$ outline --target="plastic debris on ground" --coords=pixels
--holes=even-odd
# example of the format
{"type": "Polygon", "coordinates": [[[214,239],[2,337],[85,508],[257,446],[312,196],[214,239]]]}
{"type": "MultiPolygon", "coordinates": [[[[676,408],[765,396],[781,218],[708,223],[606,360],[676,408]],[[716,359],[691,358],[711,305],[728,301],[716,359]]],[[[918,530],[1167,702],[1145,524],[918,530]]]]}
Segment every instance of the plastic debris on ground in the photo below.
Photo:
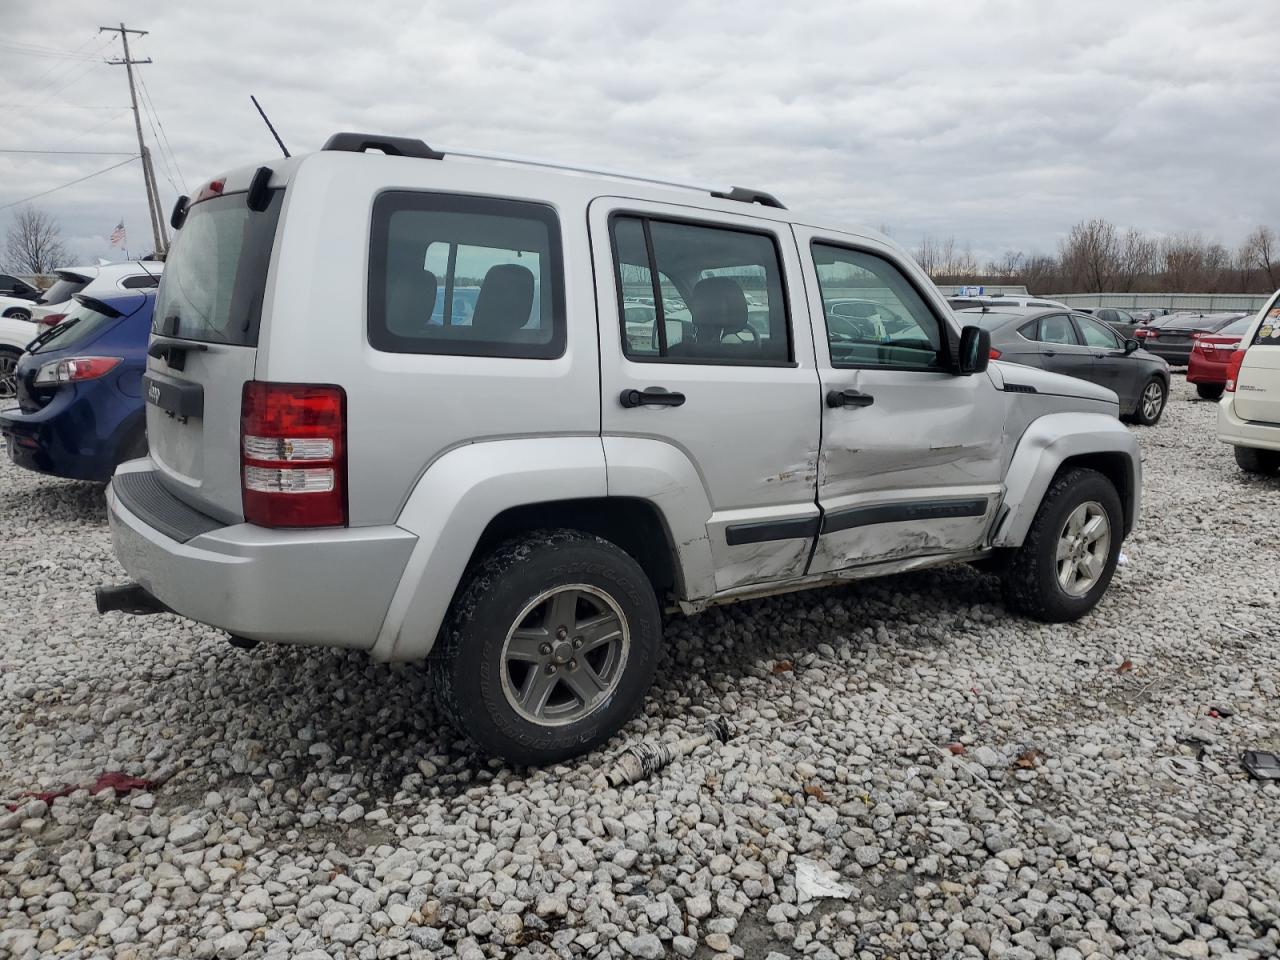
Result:
{"type": "Polygon", "coordinates": [[[802,857],[795,857],[792,861],[795,867],[795,883],[797,903],[806,914],[818,899],[849,899],[855,894],[855,888],[850,884],[842,880],[838,872],[817,861],[802,857]]]}

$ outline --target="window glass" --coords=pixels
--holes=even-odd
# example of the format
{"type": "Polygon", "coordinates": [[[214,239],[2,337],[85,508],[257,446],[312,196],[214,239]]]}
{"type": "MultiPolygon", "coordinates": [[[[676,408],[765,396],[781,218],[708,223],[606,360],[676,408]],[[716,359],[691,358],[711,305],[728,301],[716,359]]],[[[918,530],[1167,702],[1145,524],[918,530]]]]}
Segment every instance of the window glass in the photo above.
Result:
{"type": "Polygon", "coordinates": [[[132,289],[153,288],[158,286],[159,282],[159,276],[153,276],[144,275],[125,278],[121,283],[121,286],[126,289],[132,289]]]}
{"type": "Polygon", "coordinates": [[[1039,333],[1037,339],[1046,343],[1065,345],[1079,345],[1079,340],[1069,318],[1066,314],[1054,314],[1040,319],[1039,333]]]}
{"type": "Polygon", "coordinates": [[[192,204],[167,256],[154,311],[153,329],[179,338],[242,345],[257,345],[262,300],[284,191],[273,191],[267,210],[259,212],[249,210],[244,193],[230,194],[192,204]]]}
{"type": "Polygon", "coordinates": [[[613,230],[624,332],[624,352],[629,358],[699,363],[786,363],[792,356],[780,260],[774,240],[767,235],[716,227],[619,217],[614,219],[613,230]],[[657,290],[645,236],[646,226],[657,271],[657,290]]]}
{"type": "Polygon", "coordinates": [[[832,362],[834,366],[880,366],[933,368],[944,367],[943,342],[939,321],[901,271],[887,260],[874,254],[815,243],[812,250],[822,298],[832,362]]]}
{"type": "Polygon", "coordinates": [[[41,304],[58,304],[70,299],[88,284],[88,280],[82,278],[70,279],[61,276],[44,292],[37,302],[41,304]]]}
{"type": "Polygon", "coordinates": [[[369,340],[376,349],[397,352],[540,358],[559,357],[564,351],[565,331],[558,223],[551,208],[535,203],[398,191],[381,194],[374,205],[369,292],[369,340]]]}
{"type": "Polygon", "coordinates": [[[1121,349],[1121,344],[1119,338],[1111,329],[1090,318],[1078,315],[1076,318],[1079,329],[1086,345],[1106,349],[1121,349]]]}

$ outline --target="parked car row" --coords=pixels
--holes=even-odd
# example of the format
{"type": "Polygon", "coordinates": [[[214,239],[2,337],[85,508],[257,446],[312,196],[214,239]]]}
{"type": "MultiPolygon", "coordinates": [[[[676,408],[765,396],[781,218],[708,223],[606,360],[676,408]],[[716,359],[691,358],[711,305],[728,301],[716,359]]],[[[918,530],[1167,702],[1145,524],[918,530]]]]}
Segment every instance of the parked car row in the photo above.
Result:
{"type": "Polygon", "coordinates": [[[959,311],[962,319],[972,315],[980,325],[991,333],[992,358],[1031,366],[1091,381],[1114,391],[1120,399],[1120,416],[1144,425],[1155,425],[1163,413],[1168,396],[1170,379],[1169,364],[1161,358],[1141,349],[1136,340],[1122,338],[1108,325],[1084,313],[1060,308],[979,307],[959,311]]]}
{"type": "MultiPolygon", "coordinates": [[[[45,291],[36,291],[36,297],[30,296],[30,289],[7,295],[0,289],[0,318],[39,322],[46,325],[54,325],[74,306],[73,295],[81,293],[98,299],[121,291],[156,288],[164,265],[161,261],[138,261],[103,264],[63,268],[56,270],[54,283],[45,291]]],[[[0,287],[5,278],[0,277],[0,287]]]]}

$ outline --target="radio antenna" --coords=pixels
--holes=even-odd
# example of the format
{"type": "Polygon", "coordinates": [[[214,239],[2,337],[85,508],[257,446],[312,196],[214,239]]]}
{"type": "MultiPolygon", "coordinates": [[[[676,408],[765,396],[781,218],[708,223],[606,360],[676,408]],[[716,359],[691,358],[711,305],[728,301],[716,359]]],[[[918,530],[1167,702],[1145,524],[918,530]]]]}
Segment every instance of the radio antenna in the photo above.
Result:
{"type": "Polygon", "coordinates": [[[289,158],[291,155],[274,127],[254,95],[250,95],[251,100],[274,138],[282,151],[285,158],[289,158]]]}

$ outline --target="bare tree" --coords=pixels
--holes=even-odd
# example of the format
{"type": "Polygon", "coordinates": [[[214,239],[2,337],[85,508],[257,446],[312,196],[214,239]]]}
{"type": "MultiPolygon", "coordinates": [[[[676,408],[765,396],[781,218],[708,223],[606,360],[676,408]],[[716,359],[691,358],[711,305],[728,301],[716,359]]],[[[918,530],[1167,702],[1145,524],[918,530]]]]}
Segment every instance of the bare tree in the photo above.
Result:
{"type": "Polygon", "coordinates": [[[1094,218],[1074,225],[1061,245],[1060,252],[1061,266],[1066,279],[1075,287],[1085,292],[1104,292],[1110,289],[1118,271],[1121,243],[1118,232],[1113,224],[1101,218],[1094,218]]]}
{"type": "Polygon", "coordinates": [[[1280,239],[1268,226],[1260,225],[1245,239],[1242,249],[1241,266],[1258,272],[1266,278],[1267,288],[1273,290],[1280,286],[1280,239]]]}
{"type": "Polygon", "coordinates": [[[48,213],[28,205],[18,209],[9,227],[5,242],[5,254],[8,265],[14,272],[40,275],[47,274],[67,262],[68,254],[56,222],[48,213]]]}

